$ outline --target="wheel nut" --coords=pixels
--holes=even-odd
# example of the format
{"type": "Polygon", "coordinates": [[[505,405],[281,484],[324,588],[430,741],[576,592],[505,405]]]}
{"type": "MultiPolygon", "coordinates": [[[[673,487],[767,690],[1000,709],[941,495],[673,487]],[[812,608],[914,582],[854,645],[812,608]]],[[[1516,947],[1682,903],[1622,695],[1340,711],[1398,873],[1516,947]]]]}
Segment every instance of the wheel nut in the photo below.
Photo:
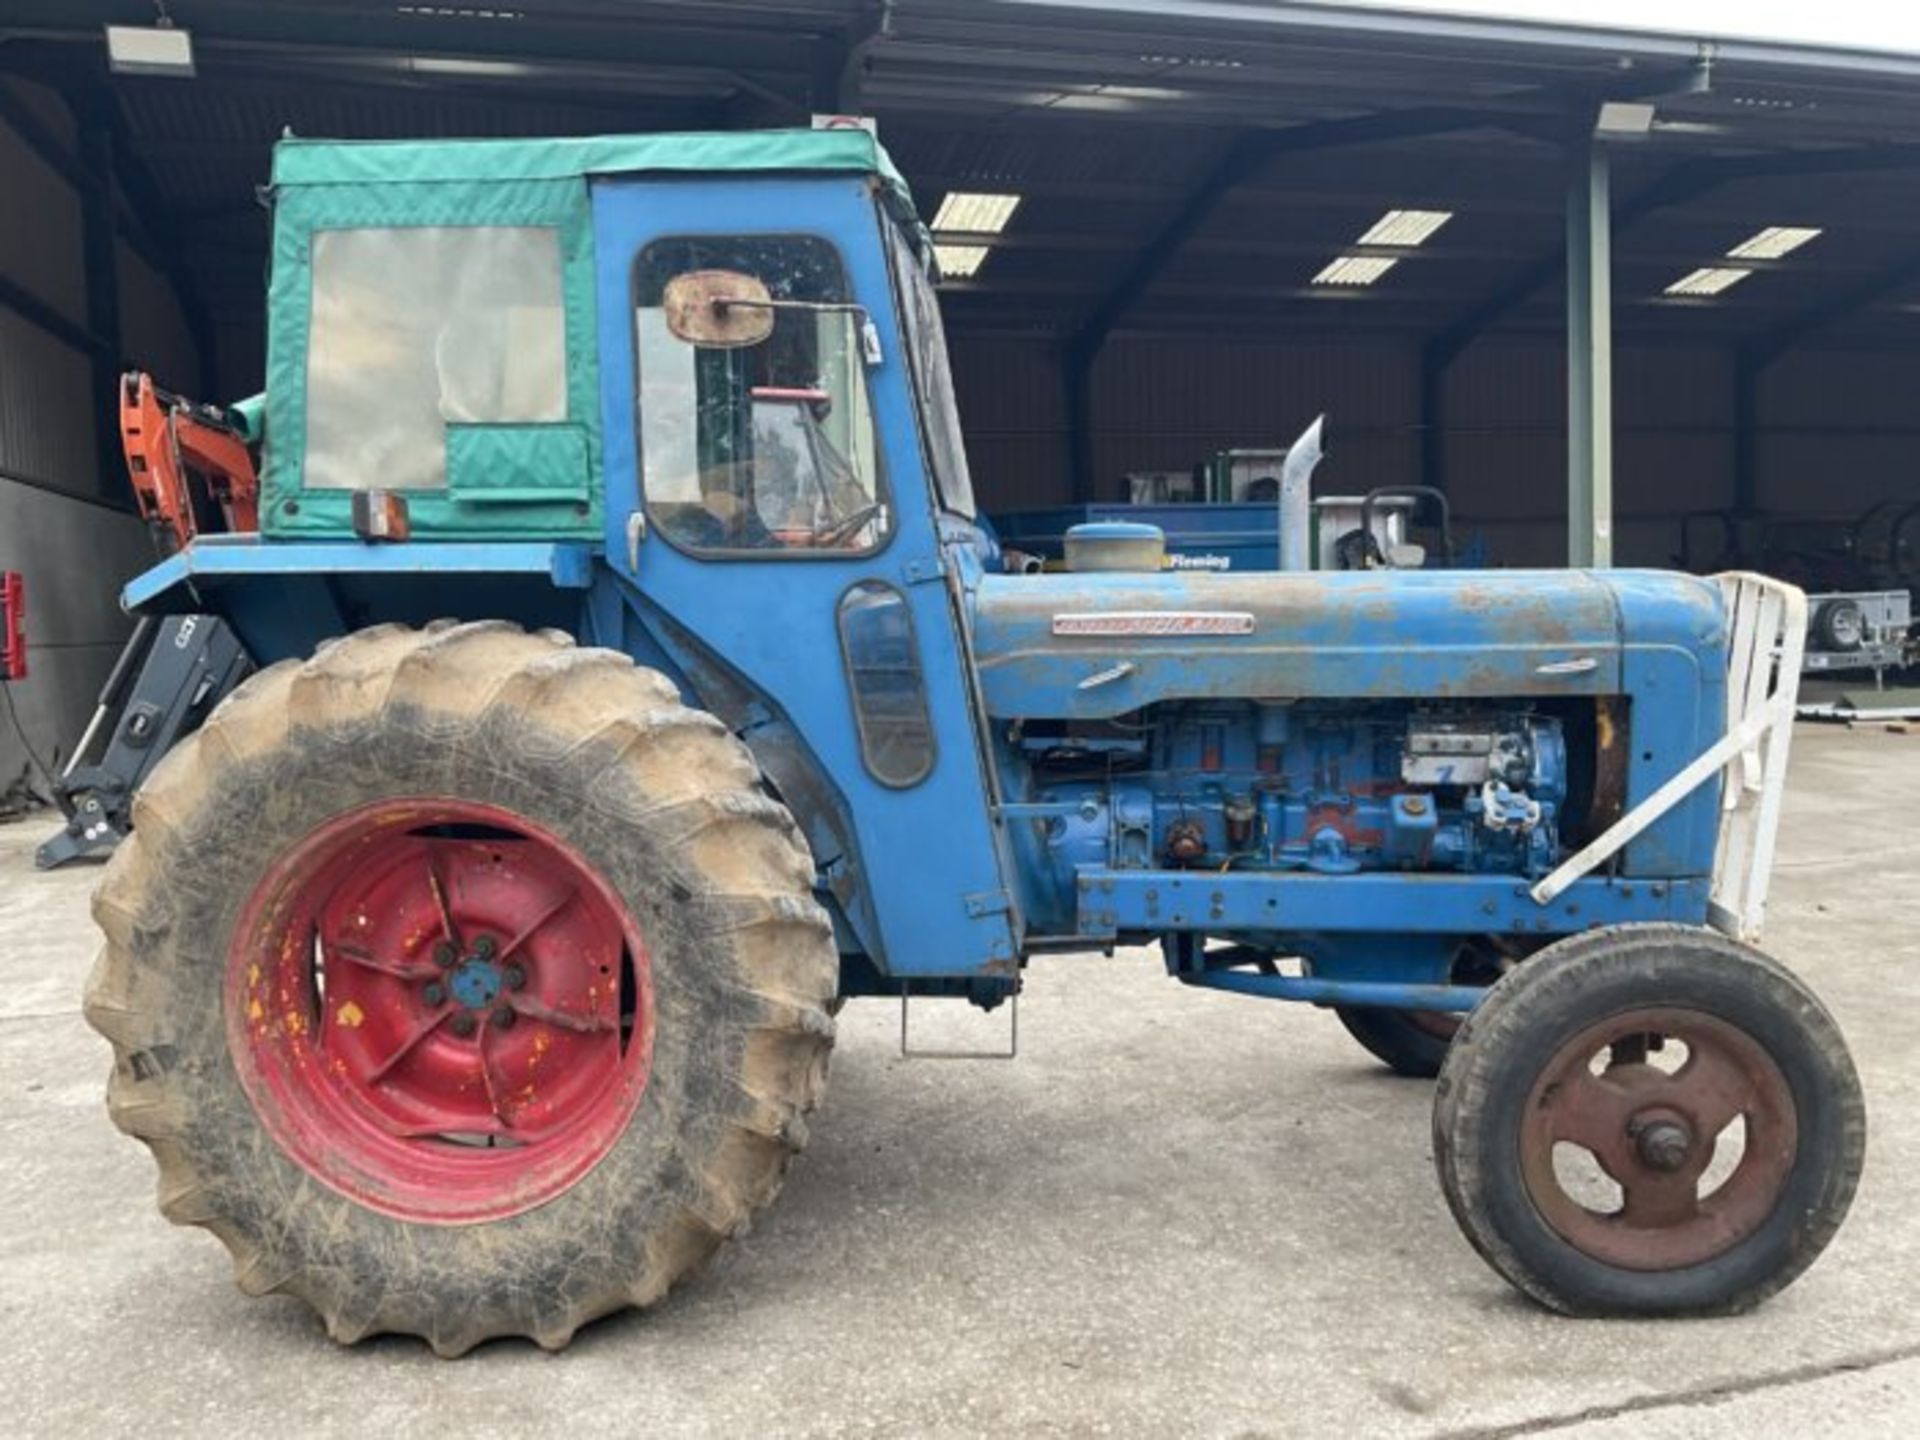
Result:
{"type": "Polygon", "coordinates": [[[453,966],[457,958],[456,948],[450,943],[443,940],[434,946],[433,953],[433,961],[440,968],[447,969],[453,966]]]}
{"type": "Polygon", "coordinates": [[[422,988],[421,998],[426,1005],[436,1007],[442,1004],[445,999],[445,988],[437,982],[430,982],[422,988]]]}
{"type": "Polygon", "coordinates": [[[477,1023],[471,1012],[462,1011],[455,1015],[450,1023],[450,1028],[455,1035],[461,1038],[472,1037],[477,1027],[477,1023]]]}
{"type": "Polygon", "coordinates": [[[527,975],[523,966],[516,962],[508,965],[502,973],[502,979],[505,986],[510,989],[517,990],[524,988],[527,980],[527,975]]]}
{"type": "Polygon", "coordinates": [[[503,1030],[512,1028],[517,1018],[516,1012],[508,1007],[502,1006],[494,1010],[492,1017],[495,1028],[503,1030]]]}
{"type": "Polygon", "coordinates": [[[480,960],[491,960],[496,952],[497,944],[493,937],[482,935],[477,940],[474,947],[475,953],[480,960]]]}
{"type": "Polygon", "coordinates": [[[1637,1139],[1638,1152],[1643,1163],[1653,1170],[1669,1173],[1679,1170],[1687,1161],[1691,1148],[1691,1138],[1683,1126],[1670,1122],[1657,1122],[1647,1126],[1639,1132],[1637,1139]]]}

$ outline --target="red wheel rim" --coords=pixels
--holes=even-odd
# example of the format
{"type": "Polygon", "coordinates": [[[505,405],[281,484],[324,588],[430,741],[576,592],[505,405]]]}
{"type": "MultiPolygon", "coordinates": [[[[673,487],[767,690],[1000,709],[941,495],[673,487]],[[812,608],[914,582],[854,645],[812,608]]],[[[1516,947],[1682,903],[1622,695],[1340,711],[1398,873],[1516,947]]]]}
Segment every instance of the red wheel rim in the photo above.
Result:
{"type": "Polygon", "coordinates": [[[394,799],[355,809],[323,825],[276,859],[245,908],[229,954],[226,1018],[230,1047],[245,1088],[267,1129],[290,1157],[327,1186],[380,1213],[427,1223],[474,1223],[519,1214],[553,1199],[589,1172],[621,1136],[647,1084],[654,1012],[646,948],[625,906],[575,850],[529,822],[493,807],[439,799],[394,799]]]}

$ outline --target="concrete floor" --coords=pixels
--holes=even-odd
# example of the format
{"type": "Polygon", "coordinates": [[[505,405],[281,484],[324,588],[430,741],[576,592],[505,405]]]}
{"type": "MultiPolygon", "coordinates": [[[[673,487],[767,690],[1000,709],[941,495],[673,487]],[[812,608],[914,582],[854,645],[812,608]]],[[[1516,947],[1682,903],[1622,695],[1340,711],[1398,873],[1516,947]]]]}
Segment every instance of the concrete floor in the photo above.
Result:
{"type": "MultiPolygon", "coordinates": [[[[756,1230],[660,1310],[593,1326],[561,1357],[508,1342],[444,1363],[410,1340],[336,1349],[297,1302],[242,1298],[215,1240],[159,1219],[146,1152],[110,1129],[100,1098],[107,1052],[77,1014],[92,949],[85,870],[35,876],[29,853],[46,824],[0,828],[0,1345],[8,1433],[531,1434],[1106,1434],[1659,1437],[1920,1434],[1920,1051],[1913,1043],[1920,993],[1920,736],[1801,727],[1770,944],[1817,985],[1848,1031],[1867,1086],[1874,1128],[1866,1178],[1847,1229],[1810,1275],[1754,1316],[1700,1323],[1567,1323],[1523,1304],[1473,1255],[1445,1212],[1428,1159],[1428,1085],[1395,1080],[1370,1062],[1326,1014],[1177,988],[1147,952],[1037,962],[1022,1016],[1017,1064],[901,1062],[894,1006],[857,1002],[845,1014],[829,1100],[782,1200],[756,1230]]],[[[924,1007],[934,1027],[965,1022],[924,1007]]]]}

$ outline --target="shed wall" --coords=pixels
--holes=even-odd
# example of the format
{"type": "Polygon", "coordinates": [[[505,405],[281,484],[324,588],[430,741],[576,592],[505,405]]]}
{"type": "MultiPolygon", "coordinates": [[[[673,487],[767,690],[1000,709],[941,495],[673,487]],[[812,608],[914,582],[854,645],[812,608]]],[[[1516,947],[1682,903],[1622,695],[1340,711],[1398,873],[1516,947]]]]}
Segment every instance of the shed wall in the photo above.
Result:
{"type": "MultiPolygon", "coordinates": [[[[24,730],[40,760],[56,767],[78,735],[130,626],[116,604],[121,584],[153,559],[150,543],[136,515],[116,456],[99,455],[98,414],[111,398],[97,393],[89,355],[12,308],[0,304],[0,569],[24,573],[28,604],[29,676],[9,689],[24,730]]],[[[71,184],[0,122],[0,244],[0,273],[63,318],[84,329],[88,312],[81,206],[71,184]]],[[[116,364],[139,364],[185,390],[197,385],[198,358],[178,300],[168,283],[122,242],[116,267],[122,332],[114,338],[116,364]]],[[[41,123],[71,153],[74,125],[58,96],[43,88],[5,81],[41,123]]],[[[0,723],[0,795],[18,783],[29,761],[10,724],[0,723]]]]}
{"type": "MultiPolygon", "coordinates": [[[[1420,478],[1419,350],[1410,343],[1302,339],[1266,345],[1123,336],[1106,347],[1093,376],[1094,456],[1103,499],[1120,497],[1128,471],[1180,469],[1224,447],[1284,446],[1322,410],[1328,415],[1328,452],[1315,493],[1349,493],[1420,478]]],[[[1565,554],[1565,360],[1558,338],[1486,340],[1466,351],[1451,369],[1444,392],[1445,469],[1460,538],[1499,565],[1555,565],[1565,554]]],[[[1849,519],[1883,496],[1920,496],[1919,356],[1898,352],[1808,352],[1786,356],[1764,379],[1759,410],[1758,480],[1761,508],[1784,519],[1849,519]]],[[[1733,363],[1726,350],[1706,347],[1632,348],[1616,355],[1616,559],[1623,565],[1673,564],[1685,513],[1734,504],[1733,363]]],[[[989,511],[1065,504],[1072,494],[1068,428],[1057,346],[1050,341],[963,336],[955,340],[956,383],[978,487],[989,511]]]]}

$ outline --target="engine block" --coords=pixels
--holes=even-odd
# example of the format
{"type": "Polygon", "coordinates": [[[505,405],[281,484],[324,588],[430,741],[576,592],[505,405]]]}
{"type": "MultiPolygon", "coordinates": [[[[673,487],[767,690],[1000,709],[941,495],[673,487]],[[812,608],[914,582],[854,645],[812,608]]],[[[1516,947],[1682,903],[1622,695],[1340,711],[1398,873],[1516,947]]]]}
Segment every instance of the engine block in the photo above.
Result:
{"type": "Polygon", "coordinates": [[[1497,873],[1535,878],[1550,870],[1560,856],[1558,820],[1567,795],[1567,746],[1559,720],[1530,710],[1441,707],[1389,702],[1240,702],[1160,704],[1126,721],[1061,726],[1059,734],[1023,733],[1020,742],[1031,758],[1047,856],[1060,886],[1070,892],[1076,868],[1306,871],[1334,875],[1376,870],[1497,873]]]}

